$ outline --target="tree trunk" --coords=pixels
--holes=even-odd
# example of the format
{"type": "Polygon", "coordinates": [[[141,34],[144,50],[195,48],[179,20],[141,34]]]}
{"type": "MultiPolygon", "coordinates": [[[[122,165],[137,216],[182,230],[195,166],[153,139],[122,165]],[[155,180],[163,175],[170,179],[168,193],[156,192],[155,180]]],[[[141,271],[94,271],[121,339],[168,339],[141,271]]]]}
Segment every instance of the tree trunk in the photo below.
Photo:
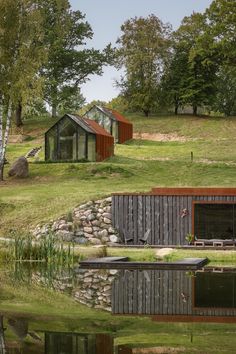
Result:
{"type": "Polygon", "coordinates": [[[4,316],[0,316],[0,354],[6,354],[5,340],[4,335],[3,317],[4,316]]]}
{"type": "Polygon", "coordinates": [[[198,109],[197,105],[193,105],[193,115],[196,116],[197,116],[197,111],[198,109]]]}
{"type": "Polygon", "coordinates": [[[57,118],[57,104],[54,102],[52,105],[52,118],[57,118]]]}
{"type": "Polygon", "coordinates": [[[4,161],[0,161],[0,182],[3,181],[4,166],[4,161]]]}
{"type": "Polygon", "coordinates": [[[6,125],[4,134],[4,138],[3,135],[3,124],[2,115],[0,111],[0,181],[3,181],[3,177],[5,158],[7,145],[8,143],[9,132],[10,130],[11,116],[12,112],[11,107],[11,103],[8,103],[8,108],[6,121],[6,125]]]}
{"type": "Polygon", "coordinates": [[[22,105],[20,101],[19,101],[16,109],[15,116],[15,122],[17,127],[21,127],[23,125],[22,116],[22,105]]]}
{"type": "Polygon", "coordinates": [[[149,110],[144,110],[145,117],[149,117],[149,110]]]}
{"type": "Polygon", "coordinates": [[[175,105],[175,115],[178,115],[178,107],[179,109],[178,105],[175,105]]]}

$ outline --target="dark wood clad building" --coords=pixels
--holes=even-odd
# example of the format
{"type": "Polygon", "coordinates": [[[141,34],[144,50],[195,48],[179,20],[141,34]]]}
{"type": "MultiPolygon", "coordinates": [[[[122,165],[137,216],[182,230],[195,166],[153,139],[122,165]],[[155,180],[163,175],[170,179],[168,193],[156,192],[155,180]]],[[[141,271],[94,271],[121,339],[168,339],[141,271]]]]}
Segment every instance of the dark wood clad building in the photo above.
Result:
{"type": "Polygon", "coordinates": [[[45,133],[45,161],[79,161],[83,160],[94,161],[102,161],[114,155],[114,138],[105,130],[94,121],[89,119],[83,118],[77,115],[66,114],[45,133]]]}
{"type": "Polygon", "coordinates": [[[154,188],[150,193],[142,194],[114,194],[112,203],[113,217],[113,224],[120,232],[123,237],[125,242],[128,240],[135,244],[140,244],[140,241],[148,231],[147,243],[154,245],[183,245],[188,243],[185,237],[193,235],[192,243],[200,246],[209,244],[211,246],[231,246],[235,244],[236,238],[236,188],[154,188]]]}
{"type": "Polygon", "coordinates": [[[109,108],[101,107],[94,105],[90,110],[86,112],[84,116],[90,119],[94,120],[108,132],[114,137],[116,143],[120,143],[121,144],[133,138],[133,125],[122,115],[118,112],[109,108]]]}
{"type": "Polygon", "coordinates": [[[161,322],[217,322],[228,323],[232,322],[236,323],[236,304],[235,285],[236,275],[235,270],[211,268],[206,267],[205,269],[189,274],[181,270],[121,270],[118,277],[116,277],[112,284],[112,313],[122,315],[148,315],[153,316],[153,320],[161,322]]]}

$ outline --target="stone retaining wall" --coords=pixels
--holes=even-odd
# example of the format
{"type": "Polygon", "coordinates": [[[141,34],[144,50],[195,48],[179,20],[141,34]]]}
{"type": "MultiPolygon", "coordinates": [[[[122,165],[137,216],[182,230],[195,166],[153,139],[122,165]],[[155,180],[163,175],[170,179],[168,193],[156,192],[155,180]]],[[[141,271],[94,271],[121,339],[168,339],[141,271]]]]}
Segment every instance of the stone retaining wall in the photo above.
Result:
{"type": "Polygon", "coordinates": [[[77,282],[77,286],[73,290],[73,297],[79,302],[89,307],[93,308],[102,309],[111,312],[111,301],[112,283],[114,279],[118,273],[118,270],[84,270],[80,269],[78,274],[76,276],[77,282]]]}
{"type": "Polygon", "coordinates": [[[38,239],[45,236],[50,233],[54,234],[63,241],[68,242],[74,242],[78,244],[88,244],[99,245],[103,244],[108,245],[113,245],[121,242],[117,230],[112,227],[112,220],[111,207],[112,201],[111,197],[109,197],[101,200],[91,201],[77,207],[71,212],[61,217],[60,218],[45,225],[38,225],[32,232],[34,236],[38,239]]]}

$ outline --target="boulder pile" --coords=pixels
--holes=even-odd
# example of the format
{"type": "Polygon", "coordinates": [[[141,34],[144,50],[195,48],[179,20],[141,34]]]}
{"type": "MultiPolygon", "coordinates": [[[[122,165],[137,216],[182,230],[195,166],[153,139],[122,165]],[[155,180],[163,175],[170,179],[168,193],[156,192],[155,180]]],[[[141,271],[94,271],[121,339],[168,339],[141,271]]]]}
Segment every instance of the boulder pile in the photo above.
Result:
{"type": "Polygon", "coordinates": [[[91,201],[77,207],[71,212],[61,217],[60,218],[45,225],[38,225],[33,231],[33,235],[38,239],[50,233],[54,234],[63,241],[68,242],[73,242],[78,244],[109,245],[111,246],[121,242],[119,235],[117,230],[113,228],[112,224],[111,201],[111,197],[109,197],[101,200],[91,201]]]}

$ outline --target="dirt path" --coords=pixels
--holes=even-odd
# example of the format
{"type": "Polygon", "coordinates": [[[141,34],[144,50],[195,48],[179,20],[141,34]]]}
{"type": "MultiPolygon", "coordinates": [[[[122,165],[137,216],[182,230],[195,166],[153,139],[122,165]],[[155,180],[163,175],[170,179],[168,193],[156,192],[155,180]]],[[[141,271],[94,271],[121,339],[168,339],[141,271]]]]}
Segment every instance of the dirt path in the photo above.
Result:
{"type": "Polygon", "coordinates": [[[134,133],[134,135],[133,135],[135,139],[147,140],[156,141],[160,141],[166,142],[170,141],[183,142],[195,140],[193,139],[187,138],[183,136],[179,136],[176,134],[170,134],[152,133],[134,133]]]}

